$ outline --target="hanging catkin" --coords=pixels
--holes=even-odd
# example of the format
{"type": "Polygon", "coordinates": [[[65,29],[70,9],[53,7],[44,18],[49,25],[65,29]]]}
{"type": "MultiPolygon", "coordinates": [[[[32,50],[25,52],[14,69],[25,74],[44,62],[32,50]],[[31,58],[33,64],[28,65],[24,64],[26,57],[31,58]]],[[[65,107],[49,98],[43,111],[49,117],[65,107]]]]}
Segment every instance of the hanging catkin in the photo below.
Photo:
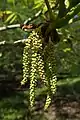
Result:
{"type": "Polygon", "coordinates": [[[54,47],[53,43],[52,42],[48,42],[48,43],[45,47],[43,51],[42,44],[43,39],[40,33],[38,32],[40,31],[34,30],[29,36],[25,43],[25,45],[23,53],[23,81],[22,79],[21,84],[26,84],[24,83],[28,81],[29,79],[30,81],[30,106],[33,107],[35,103],[35,91],[37,80],[37,76],[41,77],[40,78],[44,83],[44,84],[47,88],[47,93],[46,102],[44,108],[46,110],[50,104],[51,102],[51,95],[54,94],[55,94],[56,90],[56,80],[57,80],[55,72],[56,65],[55,64],[54,47]],[[42,56],[43,54],[43,58],[42,56]]]}
{"type": "Polygon", "coordinates": [[[30,105],[32,108],[35,102],[35,90],[37,79],[37,53],[39,48],[38,43],[38,41],[39,37],[35,31],[33,31],[31,35],[33,36],[31,36],[32,44],[31,49],[32,53],[31,58],[31,66],[30,79],[30,105]]]}
{"type": "Polygon", "coordinates": [[[57,81],[56,72],[56,63],[54,53],[54,44],[50,41],[49,41],[44,50],[44,60],[46,69],[45,73],[46,71],[46,75],[48,84],[48,91],[45,105],[44,109],[48,109],[47,108],[51,102],[51,95],[56,93],[56,85],[57,81]]]}
{"type": "Polygon", "coordinates": [[[30,36],[27,40],[26,38],[25,45],[23,52],[23,80],[21,81],[21,85],[24,85],[27,81],[29,77],[30,64],[29,66],[30,62],[30,53],[31,45],[30,47],[31,41],[30,36]]]}

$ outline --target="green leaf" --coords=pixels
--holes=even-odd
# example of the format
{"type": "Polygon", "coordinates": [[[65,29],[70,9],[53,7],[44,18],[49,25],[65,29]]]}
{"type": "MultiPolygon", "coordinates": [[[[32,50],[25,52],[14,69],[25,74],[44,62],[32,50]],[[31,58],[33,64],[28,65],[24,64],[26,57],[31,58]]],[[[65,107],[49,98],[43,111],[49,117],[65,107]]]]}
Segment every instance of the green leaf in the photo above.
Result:
{"type": "Polygon", "coordinates": [[[15,0],[7,0],[8,3],[14,3],[15,0]]]}
{"type": "Polygon", "coordinates": [[[66,9],[67,7],[68,9],[70,5],[70,1],[69,0],[65,0],[66,9]]]}
{"type": "Polygon", "coordinates": [[[79,4],[76,6],[74,7],[76,8],[72,7],[74,8],[69,11],[71,12],[67,12],[69,13],[64,17],[59,20],[58,21],[56,25],[57,28],[60,28],[68,24],[70,19],[71,19],[80,12],[80,4],[79,4]]]}
{"type": "Polygon", "coordinates": [[[41,7],[42,9],[43,5],[43,0],[38,0],[34,2],[34,6],[33,9],[36,9],[41,7]]]}
{"type": "Polygon", "coordinates": [[[67,52],[71,51],[71,48],[66,48],[62,51],[67,52]]]}
{"type": "Polygon", "coordinates": [[[15,13],[13,13],[9,15],[5,22],[7,23],[8,22],[11,20],[12,20],[12,19],[15,15],[15,13]]]}
{"type": "Polygon", "coordinates": [[[15,15],[10,22],[10,24],[11,24],[16,20],[17,16],[18,15],[15,15]]]}
{"type": "Polygon", "coordinates": [[[42,7],[42,3],[38,3],[40,4],[37,4],[32,8],[35,9],[42,7]]]}
{"type": "Polygon", "coordinates": [[[12,11],[8,10],[7,10],[3,12],[7,14],[7,15],[12,13],[12,11]]]}

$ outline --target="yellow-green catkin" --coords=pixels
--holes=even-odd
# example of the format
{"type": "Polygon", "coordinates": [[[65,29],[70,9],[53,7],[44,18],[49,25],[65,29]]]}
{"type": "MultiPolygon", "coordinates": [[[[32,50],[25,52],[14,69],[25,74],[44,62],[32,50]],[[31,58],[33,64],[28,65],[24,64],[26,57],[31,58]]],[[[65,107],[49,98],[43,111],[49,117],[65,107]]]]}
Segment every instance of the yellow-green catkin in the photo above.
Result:
{"type": "Polygon", "coordinates": [[[51,102],[51,98],[49,94],[47,94],[46,102],[45,103],[44,110],[46,110],[49,106],[51,102]]]}
{"type": "Polygon", "coordinates": [[[32,59],[31,63],[31,67],[30,80],[30,105],[32,108],[35,102],[35,89],[37,80],[36,75],[37,63],[37,59],[36,61],[37,54],[35,53],[31,56],[33,56],[32,59]]]}
{"type": "Polygon", "coordinates": [[[31,39],[29,37],[27,40],[26,38],[25,45],[23,52],[23,80],[21,81],[21,85],[24,85],[27,81],[29,77],[29,73],[30,65],[29,66],[30,62],[30,55],[29,57],[30,53],[29,53],[31,48],[30,45],[31,39]]]}
{"type": "Polygon", "coordinates": [[[56,62],[54,52],[54,45],[50,40],[49,42],[46,46],[44,50],[44,58],[46,69],[46,73],[48,85],[48,94],[46,100],[45,106],[44,109],[48,109],[47,108],[51,102],[51,94],[55,94],[56,92],[56,85],[57,81],[56,72],[56,62]]]}
{"type": "Polygon", "coordinates": [[[37,57],[38,63],[38,69],[37,67],[41,80],[44,82],[46,78],[45,75],[44,67],[44,63],[42,58],[40,54],[39,53],[37,57]]]}
{"type": "Polygon", "coordinates": [[[39,38],[39,37],[35,31],[32,31],[32,32],[31,36],[32,34],[31,39],[32,40],[31,49],[32,53],[31,58],[31,67],[30,80],[30,106],[33,107],[35,103],[35,90],[37,79],[37,58],[38,46],[37,42],[39,38]]]}
{"type": "Polygon", "coordinates": [[[37,81],[37,74],[39,74],[41,80],[42,78],[42,80],[45,79],[44,65],[43,60],[41,55],[42,53],[41,54],[42,50],[42,38],[39,33],[35,30],[36,31],[32,31],[32,32],[28,38],[25,43],[25,45],[23,53],[23,80],[21,82],[23,85],[27,80],[29,76],[30,82],[30,106],[33,107],[35,103],[35,89],[37,81]]]}
{"type": "Polygon", "coordinates": [[[50,55],[49,62],[49,67],[51,74],[51,78],[50,80],[51,90],[54,95],[56,92],[56,86],[57,82],[56,69],[56,62],[54,52],[54,44],[51,42],[50,41],[49,48],[49,57],[50,55]]]}

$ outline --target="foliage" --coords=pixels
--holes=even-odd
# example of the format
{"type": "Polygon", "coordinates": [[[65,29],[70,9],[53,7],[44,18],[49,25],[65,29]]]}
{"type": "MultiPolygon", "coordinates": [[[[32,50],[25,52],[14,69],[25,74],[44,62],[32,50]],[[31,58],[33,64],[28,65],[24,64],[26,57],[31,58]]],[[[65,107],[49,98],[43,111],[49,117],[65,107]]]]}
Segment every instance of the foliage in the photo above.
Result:
{"type": "MultiPolygon", "coordinates": [[[[37,1],[35,0],[22,0],[24,1],[18,0],[20,1],[12,0],[4,0],[4,2],[2,1],[0,1],[2,6],[0,7],[2,8],[0,12],[0,18],[7,23],[8,23],[12,24],[10,23],[20,22],[25,20],[29,18],[30,17],[34,16],[34,15],[37,11],[42,10],[43,12],[42,11],[42,16],[40,18],[38,22],[40,22],[40,19],[47,17],[47,15],[46,17],[45,13],[47,9],[46,5],[45,4],[44,0],[40,0],[42,1],[38,0],[37,1]],[[26,11],[28,12],[25,12],[26,11]]],[[[78,19],[77,17],[76,20],[79,20],[80,16],[79,18],[79,12],[80,6],[79,2],[80,2],[79,0],[76,0],[76,2],[73,0],[68,0],[67,2],[64,0],[61,2],[61,0],[60,1],[60,2],[55,0],[53,1],[54,0],[50,0],[49,2],[52,8],[53,10],[52,11],[54,18],[57,19],[56,24],[58,26],[55,26],[59,28],[69,23],[69,22],[72,18],[72,22],[73,20],[75,15],[78,15],[78,19]],[[55,7],[55,9],[53,9],[53,8],[55,7]],[[55,15],[57,16],[54,16],[55,15]]],[[[36,19],[35,21],[37,22],[36,19]]],[[[49,18],[45,18],[47,19],[49,18]]]]}

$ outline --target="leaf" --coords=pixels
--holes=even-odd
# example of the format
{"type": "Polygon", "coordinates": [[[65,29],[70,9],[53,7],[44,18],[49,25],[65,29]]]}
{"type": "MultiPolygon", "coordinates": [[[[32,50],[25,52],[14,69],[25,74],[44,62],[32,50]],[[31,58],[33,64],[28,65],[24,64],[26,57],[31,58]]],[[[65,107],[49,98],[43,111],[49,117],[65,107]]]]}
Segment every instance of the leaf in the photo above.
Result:
{"type": "Polygon", "coordinates": [[[62,51],[67,52],[71,51],[71,48],[66,48],[62,51]]]}
{"type": "Polygon", "coordinates": [[[16,0],[7,0],[8,3],[12,3],[16,0]]]}
{"type": "Polygon", "coordinates": [[[42,3],[38,4],[36,4],[33,9],[33,10],[38,8],[42,7],[42,3]]]}
{"type": "Polygon", "coordinates": [[[11,24],[16,20],[17,16],[18,15],[15,15],[10,22],[10,24],[11,24]]]}
{"type": "Polygon", "coordinates": [[[34,2],[34,6],[33,9],[37,9],[38,8],[43,7],[43,0],[39,1],[41,0],[38,0],[34,2]]]}
{"type": "Polygon", "coordinates": [[[4,12],[4,13],[9,14],[13,13],[11,12],[13,11],[7,10],[5,11],[4,12]]]}
{"type": "Polygon", "coordinates": [[[69,8],[70,4],[69,0],[65,0],[66,9],[67,8],[69,8]]]}
{"type": "Polygon", "coordinates": [[[0,13],[0,18],[3,16],[3,12],[1,10],[0,13]]]}
{"type": "Polygon", "coordinates": [[[73,6],[74,7],[80,3],[80,0],[69,0],[70,5],[69,8],[70,10],[73,6]]]}
{"type": "Polygon", "coordinates": [[[75,9],[74,6],[68,13],[68,14],[59,20],[56,25],[58,25],[55,27],[60,28],[68,24],[69,20],[71,19],[80,12],[80,5],[79,3],[76,7],[75,5],[75,9]]]}
{"type": "Polygon", "coordinates": [[[15,16],[15,13],[13,13],[9,15],[5,22],[7,23],[8,22],[15,16]]]}

